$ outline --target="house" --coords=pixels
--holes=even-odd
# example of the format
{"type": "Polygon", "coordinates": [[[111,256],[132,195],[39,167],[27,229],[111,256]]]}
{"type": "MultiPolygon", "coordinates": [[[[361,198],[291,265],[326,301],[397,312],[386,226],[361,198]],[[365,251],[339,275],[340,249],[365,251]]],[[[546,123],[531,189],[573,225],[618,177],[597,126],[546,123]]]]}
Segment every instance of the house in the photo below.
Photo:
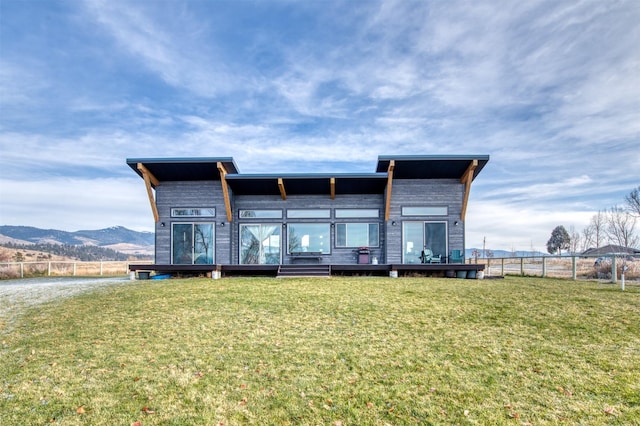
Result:
{"type": "Polygon", "coordinates": [[[428,262],[447,263],[453,249],[464,253],[465,220],[471,184],[489,160],[489,156],[379,156],[374,173],[296,173],[242,174],[232,158],[132,158],[125,161],[144,181],[155,222],[155,270],[171,270],[169,266],[192,265],[194,270],[204,270],[197,265],[281,265],[300,263],[318,263],[330,265],[415,265],[424,262],[424,250],[428,249],[432,255],[428,262]]]}
{"type": "Polygon", "coordinates": [[[636,249],[617,245],[607,245],[602,247],[596,248],[590,248],[581,253],[582,256],[609,256],[616,255],[620,256],[629,255],[640,255],[640,249],[636,249]]]}

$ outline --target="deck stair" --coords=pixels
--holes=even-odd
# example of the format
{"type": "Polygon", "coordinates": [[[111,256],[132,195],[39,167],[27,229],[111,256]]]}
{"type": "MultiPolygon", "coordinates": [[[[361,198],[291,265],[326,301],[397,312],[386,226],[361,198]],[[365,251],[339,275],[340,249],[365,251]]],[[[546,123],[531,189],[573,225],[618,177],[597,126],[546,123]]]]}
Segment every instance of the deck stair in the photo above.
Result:
{"type": "Polygon", "coordinates": [[[330,277],[331,273],[331,265],[309,264],[288,264],[279,266],[277,278],[308,277],[330,277]]]}

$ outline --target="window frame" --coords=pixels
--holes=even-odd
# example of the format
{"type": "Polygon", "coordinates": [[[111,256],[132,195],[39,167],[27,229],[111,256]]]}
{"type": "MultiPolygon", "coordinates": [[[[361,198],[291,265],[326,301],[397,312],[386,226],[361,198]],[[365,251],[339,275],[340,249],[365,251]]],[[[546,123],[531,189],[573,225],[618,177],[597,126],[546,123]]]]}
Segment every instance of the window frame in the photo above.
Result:
{"type": "Polygon", "coordinates": [[[291,250],[291,239],[294,234],[293,234],[291,230],[293,226],[294,230],[296,226],[326,226],[326,234],[321,234],[323,239],[326,235],[327,240],[327,244],[322,246],[322,250],[316,250],[315,248],[307,250],[309,252],[319,252],[323,255],[330,255],[332,246],[331,241],[331,226],[330,222],[294,222],[286,224],[287,233],[286,244],[286,252],[288,256],[295,253],[304,252],[301,245],[301,250],[291,250]]]}
{"type": "Polygon", "coordinates": [[[380,248],[380,223],[376,222],[340,222],[335,224],[335,248],[346,248],[365,247],[380,248]],[[367,244],[349,244],[349,229],[348,231],[349,226],[354,226],[357,225],[366,225],[367,244]],[[377,228],[377,243],[374,245],[371,244],[371,227],[374,226],[377,228]],[[340,228],[344,226],[345,232],[345,245],[339,245],[340,240],[339,236],[340,228]]]}
{"type": "Polygon", "coordinates": [[[216,218],[216,207],[172,207],[170,214],[172,218],[216,218]],[[182,210],[191,213],[182,214],[178,214],[177,212],[182,210]],[[209,213],[201,214],[206,211],[209,211],[209,213]],[[196,211],[201,213],[195,213],[196,211]]]}
{"type": "Polygon", "coordinates": [[[449,212],[448,213],[449,208],[445,205],[434,205],[430,206],[422,205],[420,206],[402,206],[401,211],[401,215],[405,217],[435,216],[448,216],[449,212]],[[419,209],[424,209],[423,211],[419,211],[419,209]]]}

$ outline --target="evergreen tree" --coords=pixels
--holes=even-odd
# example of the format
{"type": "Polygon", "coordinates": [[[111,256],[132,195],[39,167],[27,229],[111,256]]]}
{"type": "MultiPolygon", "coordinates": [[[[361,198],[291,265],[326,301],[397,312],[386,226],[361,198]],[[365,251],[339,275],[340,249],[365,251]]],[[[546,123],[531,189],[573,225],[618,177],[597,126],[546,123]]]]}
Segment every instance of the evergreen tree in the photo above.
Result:
{"type": "Polygon", "coordinates": [[[565,228],[561,224],[552,230],[551,236],[547,243],[547,249],[548,253],[553,254],[557,253],[561,255],[563,249],[568,250],[570,246],[571,240],[569,234],[565,228]]]}

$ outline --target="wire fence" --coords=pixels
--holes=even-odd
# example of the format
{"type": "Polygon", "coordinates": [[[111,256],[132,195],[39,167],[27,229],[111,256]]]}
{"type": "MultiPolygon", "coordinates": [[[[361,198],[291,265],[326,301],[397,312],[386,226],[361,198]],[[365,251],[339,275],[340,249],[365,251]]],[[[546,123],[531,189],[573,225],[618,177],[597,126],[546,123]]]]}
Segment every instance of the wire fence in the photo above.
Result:
{"type": "Polygon", "coordinates": [[[473,258],[467,259],[468,263],[485,264],[485,276],[502,276],[509,275],[532,276],[562,278],[577,280],[603,280],[617,283],[624,276],[626,280],[640,281],[640,256],[624,255],[620,256],[612,255],[596,257],[592,256],[565,256],[516,257],[496,258],[473,258]]]}
{"type": "MultiPolygon", "coordinates": [[[[616,283],[624,276],[626,280],[640,282],[640,256],[610,256],[597,257],[563,256],[515,257],[495,258],[472,258],[466,259],[467,263],[485,264],[484,276],[502,276],[509,275],[532,276],[562,278],[578,280],[603,280],[616,283]]],[[[55,276],[129,276],[129,261],[97,261],[93,262],[79,261],[37,261],[33,262],[0,262],[0,279],[55,276]]]]}
{"type": "Polygon", "coordinates": [[[33,262],[0,262],[0,279],[4,279],[34,277],[59,276],[125,276],[129,274],[129,261],[97,261],[93,262],[81,261],[37,261],[33,262]]]}

